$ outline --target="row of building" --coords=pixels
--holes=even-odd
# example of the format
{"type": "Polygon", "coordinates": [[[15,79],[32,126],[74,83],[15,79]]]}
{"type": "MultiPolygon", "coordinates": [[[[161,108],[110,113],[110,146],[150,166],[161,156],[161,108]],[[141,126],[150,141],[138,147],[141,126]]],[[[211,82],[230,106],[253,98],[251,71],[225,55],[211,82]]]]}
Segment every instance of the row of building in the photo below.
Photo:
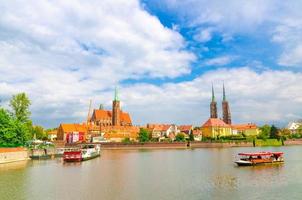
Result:
{"type": "Polygon", "coordinates": [[[218,118],[217,107],[213,86],[212,87],[212,100],[210,104],[210,118],[199,127],[193,127],[193,125],[158,124],[148,124],[145,126],[134,126],[132,122],[130,114],[121,110],[117,88],[115,91],[114,99],[112,103],[112,110],[105,110],[101,105],[99,109],[94,109],[92,114],[87,121],[84,123],[60,124],[57,130],[52,132],[54,136],[56,133],[56,139],[67,142],[74,142],[86,140],[93,141],[121,142],[125,137],[136,142],[140,128],[144,128],[150,131],[152,138],[155,140],[161,141],[167,139],[174,140],[178,133],[183,133],[187,138],[191,134],[193,134],[195,140],[200,140],[204,137],[209,138],[216,138],[224,136],[241,135],[249,136],[258,134],[259,132],[256,124],[251,123],[243,124],[232,124],[230,108],[229,104],[226,98],[225,89],[223,85],[222,117],[222,119],[218,118]]]}

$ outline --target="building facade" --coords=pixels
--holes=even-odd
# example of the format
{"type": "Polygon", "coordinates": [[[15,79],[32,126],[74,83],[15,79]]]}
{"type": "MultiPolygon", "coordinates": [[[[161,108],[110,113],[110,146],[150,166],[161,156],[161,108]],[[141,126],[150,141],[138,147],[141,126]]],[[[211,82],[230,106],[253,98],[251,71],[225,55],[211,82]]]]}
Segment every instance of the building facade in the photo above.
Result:
{"type": "Polygon", "coordinates": [[[221,137],[230,136],[232,135],[232,131],[231,126],[220,119],[214,118],[210,118],[202,125],[201,129],[203,138],[204,137],[209,138],[216,138],[214,139],[221,137]]]}

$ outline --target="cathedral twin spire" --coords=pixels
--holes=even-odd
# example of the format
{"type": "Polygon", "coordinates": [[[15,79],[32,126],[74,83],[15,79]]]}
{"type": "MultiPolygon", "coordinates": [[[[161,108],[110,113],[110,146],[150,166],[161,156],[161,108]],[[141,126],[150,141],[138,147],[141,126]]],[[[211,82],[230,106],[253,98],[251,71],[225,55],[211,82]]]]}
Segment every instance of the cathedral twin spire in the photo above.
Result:
{"type": "MultiPolygon", "coordinates": [[[[229,104],[227,100],[226,101],[226,96],[224,82],[223,84],[223,102],[222,100],[223,121],[227,124],[231,124],[231,116],[229,104]]],[[[215,101],[215,97],[213,85],[212,83],[212,100],[210,106],[210,117],[213,118],[218,118],[217,109],[217,102],[215,101]]]]}

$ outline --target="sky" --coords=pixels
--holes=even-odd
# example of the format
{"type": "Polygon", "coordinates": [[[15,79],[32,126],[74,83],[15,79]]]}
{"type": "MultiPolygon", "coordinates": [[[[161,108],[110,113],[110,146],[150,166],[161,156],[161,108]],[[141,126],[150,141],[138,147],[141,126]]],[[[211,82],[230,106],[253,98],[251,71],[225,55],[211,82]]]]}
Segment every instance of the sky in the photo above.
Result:
{"type": "Polygon", "coordinates": [[[0,0],[0,106],[7,108],[10,97],[18,92],[25,92],[31,100],[31,110],[33,122],[48,128],[56,127],[61,123],[76,123],[86,121],[91,98],[93,107],[97,109],[101,103],[107,109],[111,109],[114,87],[118,87],[123,111],[130,112],[134,124],[141,125],[148,123],[166,123],[202,125],[209,117],[209,105],[211,98],[211,84],[213,84],[218,105],[219,114],[221,118],[222,83],[225,83],[227,99],[230,104],[233,123],[245,123],[252,122],[261,125],[268,123],[284,127],[289,121],[302,118],[302,1],[251,0],[245,1],[230,0],[226,1],[214,0],[142,0],[101,0],[82,1],[76,0],[52,1],[18,0],[0,0]]]}

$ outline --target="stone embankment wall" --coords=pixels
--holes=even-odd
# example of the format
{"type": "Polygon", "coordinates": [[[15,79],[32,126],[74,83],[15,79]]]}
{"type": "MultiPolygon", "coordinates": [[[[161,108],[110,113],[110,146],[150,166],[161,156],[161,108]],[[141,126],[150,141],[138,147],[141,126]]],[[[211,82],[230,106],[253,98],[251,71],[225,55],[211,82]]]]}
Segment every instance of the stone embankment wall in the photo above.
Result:
{"type": "Polygon", "coordinates": [[[290,139],[292,140],[288,140],[284,141],[284,145],[287,145],[285,146],[290,145],[302,145],[302,139],[290,139]]]}
{"type": "Polygon", "coordinates": [[[28,157],[28,152],[26,148],[0,148],[0,164],[3,163],[13,162],[26,160],[30,157],[28,157]]]}
{"type": "Polygon", "coordinates": [[[249,142],[236,142],[238,143],[232,142],[225,143],[215,142],[190,142],[190,147],[193,148],[219,148],[236,147],[253,147],[253,143],[249,142]]]}
{"type": "Polygon", "coordinates": [[[101,143],[101,148],[104,149],[170,149],[168,148],[173,149],[178,148],[182,149],[187,148],[187,143],[185,142],[175,142],[171,143],[167,142],[157,142],[139,143],[134,143],[128,144],[113,142],[115,143],[110,142],[112,143],[101,143]]]}

